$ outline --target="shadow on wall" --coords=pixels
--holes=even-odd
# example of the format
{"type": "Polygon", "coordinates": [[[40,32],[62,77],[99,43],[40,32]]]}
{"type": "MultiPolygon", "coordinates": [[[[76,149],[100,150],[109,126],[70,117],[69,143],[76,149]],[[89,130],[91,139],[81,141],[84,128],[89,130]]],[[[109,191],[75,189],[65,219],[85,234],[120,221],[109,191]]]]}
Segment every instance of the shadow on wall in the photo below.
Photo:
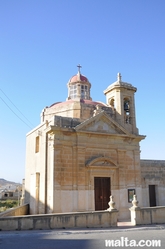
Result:
{"type": "Polygon", "coordinates": [[[50,207],[51,206],[47,205],[47,198],[45,198],[45,202],[42,202],[39,197],[39,190],[34,187],[34,189],[35,189],[37,193],[34,194],[36,194],[36,198],[30,194],[27,190],[25,190],[23,195],[22,198],[22,204],[24,204],[28,203],[29,205],[29,214],[31,215],[44,214],[48,214],[50,209],[50,207]],[[26,203],[25,201],[26,199],[26,203]]]}

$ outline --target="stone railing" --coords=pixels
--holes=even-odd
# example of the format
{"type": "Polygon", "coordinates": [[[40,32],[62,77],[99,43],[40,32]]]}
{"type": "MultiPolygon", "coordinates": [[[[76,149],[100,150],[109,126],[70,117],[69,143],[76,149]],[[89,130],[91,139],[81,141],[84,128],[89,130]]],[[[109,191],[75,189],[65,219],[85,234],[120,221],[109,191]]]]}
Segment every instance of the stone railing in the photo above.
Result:
{"type": "Polygon", "coordinates": [[[0,218],[4,217],[13,216],[28,215],[29,213],[29,204],[27,204],[14,208],[8,209],[7,211],[0,213],[0,218]]]}
{"type": "Polygon", "coordinates": [[[4,212],[2,217],[0,215],[0,230],[24,230],[43,229],[66,228],[74,228],[79,227],[83,228],[87,227],[110,227],[117,226],[117,222],[118,210],[115,209],[115,203],[112,196],[110,196],[109,207],[107,210],[98,211],[82,212],[78,212],[64,213],[54,214],[32,215],[22,215],[27,213],[29,209],[28,204],[15,209],[4,212]],[[19,214],[23,216],[14,217],[19,214]],[[23,213],[23,209],[24,211],[26,213],[23,213]]]}
{"type": "Polygon", "coordinates": [[[89,227],[87,228],[98,227],[112,227],[117,226],[117,219],[118,211],[116,210],[109,210],[111,211],[106,210],[106,211],[83,212],[67,213],[54,214],[36,215],[32,215],[13,217],[6,217],[0,218],[0,230],[27,230],[40,229],[71,228],[78,228],[76,227],[84,228],[89,227]]]}
{"type": "Polygon", "coordinates": [[[133,206],[129,209],[131,213],[131,221],[132,225],[139,225],[156,224],[161,224],[165,223],[165,206],[148,207],[144,207],[142,208],[138,207],[138,202],[135,194],[132,202],[133,206]]]}

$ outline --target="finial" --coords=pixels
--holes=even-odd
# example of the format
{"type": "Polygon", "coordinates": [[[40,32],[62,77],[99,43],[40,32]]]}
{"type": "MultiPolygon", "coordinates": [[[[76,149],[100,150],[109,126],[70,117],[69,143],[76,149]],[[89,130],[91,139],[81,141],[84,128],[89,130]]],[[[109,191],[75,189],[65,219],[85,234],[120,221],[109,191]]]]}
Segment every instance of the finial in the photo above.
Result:
{"type": "Polygon", "coordinates": [[[117,75],[117,81],[120,82],[121,82],[121,74],[119,72],[117,75]]]}
{"type": "Polygon", "coordinates": [[[79,64],[77,65],[78,69],[78,73],[80,74],[80,68],[81,68],[83,67],[79,64]]]}
{"type": "Polygon", "coordinates": [[[115,202],[113,200],[113,196],[110,196],[110,201],[108,202],[109,208],[106,210],[111,211],[116,210],[115,206],[115,202]]]}
{"type": "Polygon", "coordinates": [[[132,203],[134,208],[138,208],[138,204],[137,197],[136,195],[133,195],[133,199],[132,203]]]}

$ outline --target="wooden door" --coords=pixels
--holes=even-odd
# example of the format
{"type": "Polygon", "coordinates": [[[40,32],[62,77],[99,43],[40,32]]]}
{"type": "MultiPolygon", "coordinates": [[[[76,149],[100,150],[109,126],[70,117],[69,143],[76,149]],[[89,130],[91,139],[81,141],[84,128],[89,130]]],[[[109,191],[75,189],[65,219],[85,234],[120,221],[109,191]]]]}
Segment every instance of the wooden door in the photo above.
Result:
{"type": "Polygon", "coordinates": [[[156,206],[156,198],[155,189],[155,185],[149,185],[149,195],[150,207],[156,206]]]}
{"type": "Polygon", "coordinates": [[[107,210],[105,209],[109,208],[108,203],[110,199],[111,198],[109,198],[111,194],[110,187],[110,178],[108,177],[95,177],[94,180],[95,197],[95,210],[107,210]]]}

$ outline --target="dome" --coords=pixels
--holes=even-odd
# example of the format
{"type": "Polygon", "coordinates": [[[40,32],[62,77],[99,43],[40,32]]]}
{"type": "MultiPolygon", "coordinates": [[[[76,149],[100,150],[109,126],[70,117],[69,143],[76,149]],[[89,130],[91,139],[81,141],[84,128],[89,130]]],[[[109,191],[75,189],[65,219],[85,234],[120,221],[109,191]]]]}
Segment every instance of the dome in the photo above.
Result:
{"type": "Polygon", "coordinates": [[[72,83],[80,81],[83,82],[89,82],[86,76],[83,75],[79,73],[78,74],[71,77],[69,81],[69,83],[72,83]]]}
{"type": "Polygon", "coordinates": [[[92,100],[90,96],[90,91],[91,85],[87,77],[81,74],[80,69],[80,67],[82,66],[78,65],[78,73],[70,78],[67,85],[68,87],[68,96],[67,100],[72,99],[85,99],[92,100]]]}
{"type": "Polygon", "coordinates": [[[72,99],[62,102],[58,102],[54,103],[50,106],[48,107],[50,108],[52,108],[56,107],[54,108],[58,107],[57,108],[61,106],[68,106],[70,104],[77,102],[79,102],[86,105],[91,105],[95,106],[98,105],[102,106],[106,106],[106,104],[102,103],[103,102],[88,100],[84,99],[76,100],[76,101],[72,99]]]}

